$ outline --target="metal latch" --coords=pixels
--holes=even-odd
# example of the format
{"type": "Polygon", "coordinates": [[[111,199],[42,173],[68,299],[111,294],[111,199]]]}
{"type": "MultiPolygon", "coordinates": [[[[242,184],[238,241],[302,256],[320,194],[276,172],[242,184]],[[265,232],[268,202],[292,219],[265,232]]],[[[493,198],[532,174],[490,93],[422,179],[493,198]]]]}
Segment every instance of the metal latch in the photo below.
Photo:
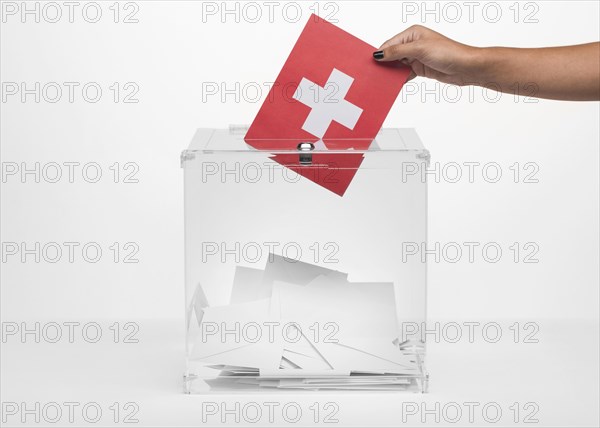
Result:
{"type": "Polygon", "coordinates": [[[302,165],[311,165],[312,163],[312,153],[309,153],[315,148],[313,143],[308,142],[298,143],[297,149],[301,152],[299,155],[299,163],[302,165]]]}

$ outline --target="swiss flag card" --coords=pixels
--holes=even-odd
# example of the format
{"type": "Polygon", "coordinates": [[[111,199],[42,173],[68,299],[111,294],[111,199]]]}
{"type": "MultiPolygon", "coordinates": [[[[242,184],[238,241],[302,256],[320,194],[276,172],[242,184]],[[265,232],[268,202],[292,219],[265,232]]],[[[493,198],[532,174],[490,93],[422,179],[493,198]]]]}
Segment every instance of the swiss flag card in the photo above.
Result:
{"type": "Polygon", "coordinates": [[[372,56],[375,48],[317,16],[312,14],[245,137],[246,143],[257,149],[270,151],[285,150],[296,150],[299,142],[311,142],[317,147],[311,158],[311,164],[300,163],[298,154],[275,154],[272,159],[339,195],[343,196],[363,159],[362,153],[339,153],[346,149],[366,150],[376,136],[393,104],[410,73],[410,68],[398,63],[377,63],[372,56]],[[327,149],[338,153],[327,153],[327,149]]]}

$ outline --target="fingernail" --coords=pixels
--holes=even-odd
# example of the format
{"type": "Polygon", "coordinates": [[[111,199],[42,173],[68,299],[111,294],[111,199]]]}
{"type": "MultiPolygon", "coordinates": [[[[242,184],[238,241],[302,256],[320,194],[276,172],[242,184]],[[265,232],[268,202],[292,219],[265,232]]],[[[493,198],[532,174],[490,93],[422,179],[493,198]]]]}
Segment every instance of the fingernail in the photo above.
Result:
{"type": "Polygon", "coordinates": [[[383,59],[384,57],[384,52],[381,50],[380,50],[373,53],[373,57],[376,59],[383,59]]]}

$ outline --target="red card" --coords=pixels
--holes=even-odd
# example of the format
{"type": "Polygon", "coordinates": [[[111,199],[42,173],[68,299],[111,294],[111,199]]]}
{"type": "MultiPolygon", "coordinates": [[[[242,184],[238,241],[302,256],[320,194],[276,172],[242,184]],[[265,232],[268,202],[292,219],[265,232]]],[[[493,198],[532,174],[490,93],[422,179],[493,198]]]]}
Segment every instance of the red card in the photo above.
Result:
{"type": "MultiPolygon", "coordinates": [[[[377,63],[372,56],[375,48],[319,17],[312,14],[245,137],[246,143],[257,149],[274,151],[281,150],[295,150],[300,142],[313,142],[318,148],[338,151],[347,149],[366,150],[376,136],[393,104],[410,73],[410,68],[398,63],[377,63]]],[[[308,166],[299,163],[298,154],[275,154],[272,159],[339,195],[343,196],[361,163],[364,155],[357,153],[349,154],[316,152],[312,156],[312,164],[308,166]]]]}

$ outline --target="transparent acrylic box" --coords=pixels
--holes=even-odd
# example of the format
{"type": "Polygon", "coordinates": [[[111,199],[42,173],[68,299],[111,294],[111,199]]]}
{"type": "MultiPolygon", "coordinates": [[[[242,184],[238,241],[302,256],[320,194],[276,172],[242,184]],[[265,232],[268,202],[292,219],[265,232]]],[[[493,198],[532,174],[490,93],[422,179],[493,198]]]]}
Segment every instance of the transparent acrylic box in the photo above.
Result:
{"type": "MultiPolygon", "coordinates": [[[[425,171],[430,158],[413,129],[382,129],[367,150],[332,150],[317,146],[308,153],[297,149],[255,150],[244,142],[245,126],[226,129],[199,129],[181,157],[185,189],[185,268],[186,354],[185,391],[190,393],[250,391],[387,390],[426,392],[429,380],[425,368],[425,342],[417,332],[426,321],[426,263],[416,256],[409,257],[406,251],[427,242],[427,187],[425,171]],[[334,177],[344,173],[344,156],[363,156],[343,197],[296,173],[295,167],[334,177]],[[322,153],[339,162],[311,162],[322,153]],[[273,155],[285,155],[288,163],[274,162],[273,155]]],[[[286,141],[286,147],[297,147],[296,142],[286,141]]]]}

